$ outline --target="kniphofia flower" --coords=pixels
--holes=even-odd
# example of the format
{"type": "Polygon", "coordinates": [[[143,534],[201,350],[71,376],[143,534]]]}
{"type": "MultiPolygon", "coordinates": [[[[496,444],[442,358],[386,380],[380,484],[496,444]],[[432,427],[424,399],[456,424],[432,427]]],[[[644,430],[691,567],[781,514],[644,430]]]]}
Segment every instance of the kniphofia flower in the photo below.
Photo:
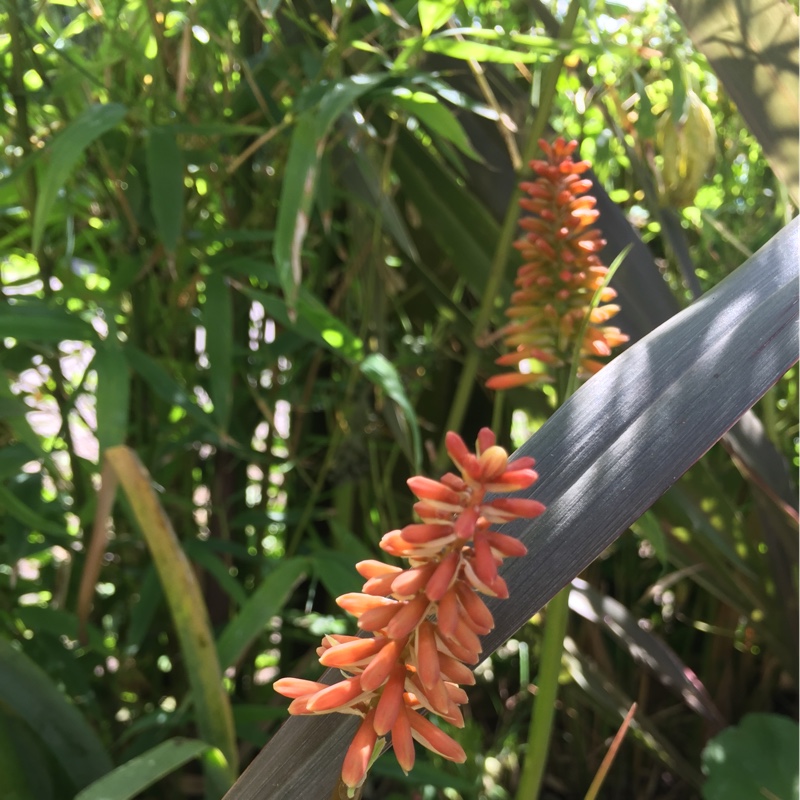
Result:
{"type": "Polygon", "coordinates": [[[613,302],[617,293],[609,286],[602,287],[599,305],[590,311],[590,305],[596,291],[601,288],[608,271],[598,255],[606,243],[593,225],[597,220],[596,199],[588,194],[593,183],[582,176],[591,167],[588,161],[574,161],[572,156],[578,144],[559,138],[551,145],[541,139],[539,144],[547,159],[529,162],[536,180],[520,183],[525,196],[520,201],[521,208],[533,215],[521,219],[520,226],[526,233],[515,245],[525,261],[518,269],[510,305],[506,312],[509,322],[498,332],[509,351],[495,361],[499,366],[514,367],[514,371],[491,377],[486,384],[491,389],[504,389],[552,380],[552,369],[569,361],[584,320],[589,316],[589,322],[580,345],[580,374],[585,377],[599,371],[604,363],[598,359],[611,355],[612,349],[627,341],[628,337],[617,328],[604,324],[620,310],[613,302]]]}
{"type": "Polygon", "coordinates": [[[419,501],[413,506],[421,521],[387,533],[380,542],[382,550],[409,562],[405,569],[373,560],[362,561],[355,566],[365,581],[361,592],[344,594],[336,602],[358,620],[358,627],[371,636],[327,635],[317,650],[321,664],[341,670],[345,679],[332,685],[292,678],[280,678],[273,687],[292,700],[288,710],[293,714],[350,713],[363,719],[347,752],[342,769],[342,781],[352,789],[363,783],[378,738],[390,734],[398,762],[407,773],[413,766],[415,758],[413,741],[454,762],[464,762],[466,755],[458,743],[419,712],[433,712],[459,728],[464,723],[460,708],[468,699],[461,686],[475,683],[470,665],[478,664],[481,647],[480,637],[494,628],[493,616],[479,595],[507,598],[508,589],[498,570],[505,558],[525,555],[526,547],[519,541],[491,527],[519,517],[533,518],[545,511],[541,503],[532,499],[488,496],[529,488],[537,479],[533,459],[525,457],[510,462],[506,450],[496,445],[494,434],[486,427],[479,432],[474,454],[453,431],[446,435],[446,449],[458,469],[436,481],[418,475],[407,482],[419,501]]]}

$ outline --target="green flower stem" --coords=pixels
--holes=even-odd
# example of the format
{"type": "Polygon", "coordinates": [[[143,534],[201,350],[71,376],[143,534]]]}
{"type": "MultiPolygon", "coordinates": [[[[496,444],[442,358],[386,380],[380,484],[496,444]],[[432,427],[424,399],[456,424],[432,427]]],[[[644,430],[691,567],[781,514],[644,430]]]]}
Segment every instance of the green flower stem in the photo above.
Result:
{"type": "Polygon", "coordinates": [[[570,588],[568,584],[548,604],[541,653],[536,695],[528,735],[528,748],[516,796],[517,800],[535,800],[539,795],[546,766],[553,726],[562,660],[563,642],[566,634],[569,615],[568,603],[570,588]]]}

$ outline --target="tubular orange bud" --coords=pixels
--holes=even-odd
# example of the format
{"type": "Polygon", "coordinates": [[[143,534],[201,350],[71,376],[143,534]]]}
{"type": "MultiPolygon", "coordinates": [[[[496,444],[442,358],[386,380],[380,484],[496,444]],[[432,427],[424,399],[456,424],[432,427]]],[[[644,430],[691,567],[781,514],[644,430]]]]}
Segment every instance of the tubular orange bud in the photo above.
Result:
{"type": "Polygon", "coordinates": [[[458,619],[458,605],[457,584],[445,593],[439,602],[437,610],[437,626],[444,636],[450,636],[455,630],[458,619]]]}
{"type": "Polygon", "coordinates": [[[478,624],[491,630],[494,626],[493,616],[486,605],[477,594],[465,585],[462,584],[457,587],[458,600],[466,615],[472,619],[478,624]]]}
{"type": "Polygon", "coordinates": [[[417,670],[422,686],[426,689],[432,689],[440,679],[440,671],[435,633],[433,624],[426,620],[421,623],[417,630],[415,641],[416,652],[417,670]]]}
{"type": "Polygon", "coordinates": [[[461,746],[439,728],[416,712],[409,710],[408,714],[413,738],[428,749],[453,762],[462,763],[466,760],[466,755],[461,746]]]}
{"type": "Polygon", "coordinates": [[[313,713],[329,710],[350,704],[364,693],[360,684],[360,679],[356,676],[326,687],[309,698],[308,703],[308,710],[313,713]]]}
{"type": "Polygon", "coordinates": [[[349,613],[355,616],[360,616],[366,611],[377,608],[390,606],[396,603],[395,601],[387,598],[368,595],[361,593],[349,593],[339,597],[336,601],[339,606],[349,613]]]}
{"type": "Polygon", "coordinates": [[[391,589],[394,594],[400,598],[413,597],[424,588],[436,568],[436,564],[427,564],[409,569],[402,572],[394,578],[391,585],[391,589]]]}
{"type": "Polygon", "coordinates": [[[392,740],[392,744],[398,763],[406,774],[410,772],[414,765],[415,761],[415,753],[410,724],[408,717],[408,710],[402,707],[391,730],[392,740]]]}
{"type": "Polygon", "coordinates": [[[518,517],[533,518],[538,516],[544,512],[545,508],[540,502],[534,500],[523,498],[497,498],[491,501],[491,507],[495,510],[501,512],[504,516],[501,521],[506,521],[518,517]]]}
{"type": "Polygon", "coordinates": [[[407,542],[413,544],[422,544],[441,539],[447,532],[449,525],[435,524],[412,524],[403,528],[401,532],[403,539],[407,542]]]}
{"type": "Polygon", "coordinates": [[[355,565],[356,569],[363,578],[370,579],[391,574],[396,574],[402,571],[400,567],[393,566],[377,560],[366,560],[359,562],[355,565]]]}
{"type": "Polygon", "coordinates": [[[527,554],[527,548],[521,541],[513,537],[494,531],[486,531],[485,536],[493,551],[495,551],[503,557],[521,557],[527,554]]]}
{"type": "Polygon", "coordinates": [[[455,576],[460,563],[460,553],[453,551],[443,558],[435,568],[427,582],[425,592],[429,600],[436,602],[440,601],[450,586],[455,576]]]}
{"type": "Polygon", "coordinates": [[[392,600],[390,605],[381,606],[365,611],[358,619],[358,626],[361,630],[368,631],[377,631],[385,628],[402,607],[403,604],[392,600]]]}
{"type": "Polygon", "coordinates": [[[399,639],[408,636],[426,615],[430,604],[427,598],[423,593],[411,600],[405,602],[404,606],[392,619],[386,626],[386,635],[393,639],[399,639]]]}
{"type": "Polygon", "coordinates": [[[458,660],[439,651],[438,656],[441,675],[445,680],[460,684],[474,685],[475,678],[471,670],[458,660]]]}
{"type": "Polygon", "coordinates": [[[461,497],[458,493],[441,483],[421,476],[417,476],[407,480],[407,484],[413,493],[422,500],[430,500],[458,507],[461,507],[461,497]]]}
{"type": "Polygon", "coordinates": [[[328,667],[341,668],[357,665],[361,662],[374,656],[390,641],[382,637],[378,638],[360,638],[356,641],[338,645],[327,650],[319,659],[321,664],[328,667]]]}
{"type": "Polygon", "coordinates": [[[362,588],[363,593],[376,596],[382,596],[386,597],[392,593],[392,585],[399,573],[393,572],[371,578],[365,582],[362,588]]]}
{"type": "Polygon", "coordinates": [[[313,694],[323,689],[328,688],[326,684],[295,678],[288,677],[276,680],[272,685],[274,690],[280,694],[289,698],[297,698],[313,694]]]}
{"type": "Polygon", "coordinates": [[[368,712],[355,735],[345,757],[342,770],[342,780],[347,787],[356,788],[363,783],[373,753],[377,738],[374,728],[374,717],[375,713],[374,709],[368,712]]]}
{"type": "Polygon", "coordinates": [[[382,692],[376,708],[374,723],[375,732],[380,736],[387,734],[393,727],[404,706],[403,696],[406,670],[404,664],[398,664],[393,670],[382,692]]]}
{"type": "Polygon", "coordinates": [[[397,664],[399,658],[406,643],[406,639],[392,639],[373,658],[360,676],[360,686],[362,691],[371,692],[375,690],[383,684],[397,664]]]}

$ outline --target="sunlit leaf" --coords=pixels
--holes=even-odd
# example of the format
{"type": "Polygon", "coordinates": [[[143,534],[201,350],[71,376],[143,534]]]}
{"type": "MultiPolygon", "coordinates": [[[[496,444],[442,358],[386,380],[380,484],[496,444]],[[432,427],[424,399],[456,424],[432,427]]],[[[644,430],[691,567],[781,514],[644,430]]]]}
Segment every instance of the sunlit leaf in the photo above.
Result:
{"type": "Polygon", "coordinates": [[[92,105],[76,118],[54,138],[45,152],[46,164],[41,179],[33,220],[32,243],[34,251],[39,251],[49,214],[59,192],[64,186],[76,164],[85,151],[98,137],[117,126],[122,120],[127,112],[126,106],[116,103],[102,105],[92,105]]]}

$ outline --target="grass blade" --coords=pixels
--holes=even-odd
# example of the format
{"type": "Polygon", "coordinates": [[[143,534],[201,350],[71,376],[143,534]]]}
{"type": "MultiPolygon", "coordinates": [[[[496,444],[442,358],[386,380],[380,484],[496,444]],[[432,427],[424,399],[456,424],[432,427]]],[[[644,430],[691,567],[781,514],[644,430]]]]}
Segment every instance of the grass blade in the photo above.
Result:
{"type": "Polygon", "coordinates": [[[232,781],[238,761],[230,702],[222,682],[222,674],[213,644],[213,637],[204,600],[194,572],[155,493],[150,476],[133,451],[124,445],[108,449],[106,456],[118,478],[152,555],[179,639],[194,698],[198,728],[203,739],[221,751],[227,760],[226,768],[209,771],[209,778],[218,783],[232,781]]]}

